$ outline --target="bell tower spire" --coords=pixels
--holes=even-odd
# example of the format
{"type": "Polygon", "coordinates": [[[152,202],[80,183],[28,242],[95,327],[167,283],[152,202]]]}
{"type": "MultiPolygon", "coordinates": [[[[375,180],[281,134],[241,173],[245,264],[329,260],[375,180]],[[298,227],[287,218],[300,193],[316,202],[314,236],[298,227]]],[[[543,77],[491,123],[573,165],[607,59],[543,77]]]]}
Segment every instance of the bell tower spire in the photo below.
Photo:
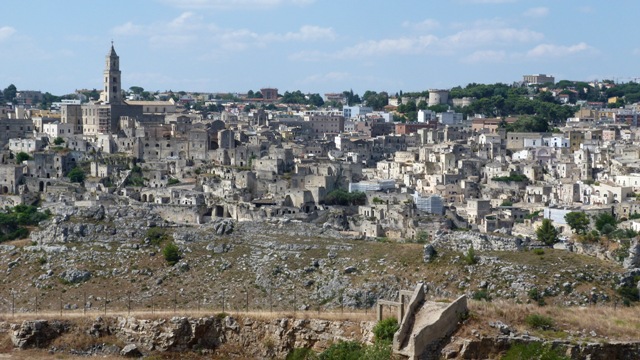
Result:
{"type": "Polygon", "coordinates": [[[106,57],[106,64],[104,72],[104,87],[101,98],[104,103],[117,104],[122,102],[121,73],[119,69],[119,57],[116,52],[112,40],[110,51],[106,57]]]}

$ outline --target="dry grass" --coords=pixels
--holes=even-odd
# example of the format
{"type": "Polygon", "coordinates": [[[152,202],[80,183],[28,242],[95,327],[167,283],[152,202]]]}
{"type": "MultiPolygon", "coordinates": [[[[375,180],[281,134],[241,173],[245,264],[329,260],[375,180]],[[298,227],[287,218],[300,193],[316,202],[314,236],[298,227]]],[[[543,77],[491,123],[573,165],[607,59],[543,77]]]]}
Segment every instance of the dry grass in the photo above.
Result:
{"type": "Polygon", "coordinates": [[[483,333],[490,333],[496,330],[489,329],[488,322],[499,320],[521,331],[536,332],[526,326],[525,319],[529,314],[539,314],[551,318],[555,324],[555,332],[545,332],[538,335],[547,336],[566,337],[568,332],[584,331],[588,334],[593,330],[600,337],[607,337],[609,341],[615,340],[624,341],[637,341],[640,337],[640,307],[607,307],[603,306],[587,307],[565,307],[549,306],[541,307],[531,304],[516,304],[505,301],[486,302],[470,301],[469,306],[471,313],[471,320],[468,328],[478,329],[483,333]]]}
{"type": "MultiPolygon", "coordinates": [[[[247,317],[258,320],[267,320],[284,318],[303,319],[314,319],[336,321],[375,321],[376,317],[375,311],[371,310],[365,311],[353,311],[351,310],[342,312],[339,310],[328,311],[324,310],[320,311],[272,311],[226,311],[223,313],[222,310],[216,311],[172,311],[133,311],[129,314],[126,310],[117,312],[107,311],[106,317],[130,316],[139,319],[144,319],[153,320],[170,318],[174,316],[200,317],[213,316],[220,316],[220,314],[226,314],[236,317],[247,317]]],[[[52,320],[73,319],[78,320],[91,321],[99,316],[105,318],[104,312],[98,311],[92,311],[85,314],[81,311],[64,311],[61,316],[59,312],[31,313],[16,313],[14,317],[10,314],[0,315],[0,321],[15,323],[27,320],[33,320],[37,319],[48,320],[52,320]]]]}

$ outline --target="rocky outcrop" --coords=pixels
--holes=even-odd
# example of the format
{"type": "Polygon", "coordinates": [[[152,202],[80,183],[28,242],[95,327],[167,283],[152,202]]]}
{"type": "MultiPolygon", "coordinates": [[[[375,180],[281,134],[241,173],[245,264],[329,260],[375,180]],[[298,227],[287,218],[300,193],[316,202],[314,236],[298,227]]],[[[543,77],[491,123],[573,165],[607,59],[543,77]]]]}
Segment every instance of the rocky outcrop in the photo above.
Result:
{"type": "Polygon", "coordinates": [[[458,231],[444,232],[437,232],[431,245],[437,248],[444,248],[456,251],[466,251],[472,246],[477,251],[518,251],[523,250],[529,246],[531,240],[510,236],[501,236],[494,234],[486,234],[469,231],[458,231]]]}
{"type": "Polygon", "coordinates": [[[426,244],[423,249],[423,260],[426,264],[432,261],[436,255],[437,254],[435,249],[433,245],[431,244],[426,244]]]}
{"type": "Polygon", "coordinates": [[[91,277],[91,273],[85,270],[71,269],[67,269],[60,274],[60,279],[64,282],[71,284],[75,284],[89,280],[91,277]]]}
{"type": "Polygon", "coordinates": [[[566,341],[544,341],[537,338],[526,336],[501,336],[497,337],[486,337],[479,339],[468,340],[468,339],[457,341],[449,345],[442,350],[442,357],[448,359],[489,359],[498,358],[506,352],[515,344],[522,344],[524,345],[536,343],[554,350],[570,359],[613,360],[630,360],[640,358],[640,343],[634,342],[592,343],[573,343],[566,341]]]}
{"type": "Polygon", "coordinates": [[[118,323],[114,330],[114,334],[123,341],[136,344],[144,351],[185,351],[199,349],[216,350],[223,346],[242,349],[243,355],[255,358],[284,358],[294,347],[304,347],[324,349],[337,340],[353,340],[367,342],[372,340],[372,322],[332,321],[309,319],[293,319],[285,318],[270,320],[256,320],[249,318],[242,319],[228,316],[198,318],[176,317],[166,320],[140,320],[133,318],[118,318],[118,323]]]}
{"type": "Polygon", "coordinates": [[[628,269],[640,268],[640,244],[636,238],[630,244],[628,256],[624,259],[623,266],[628,269]]]}
{"type": "MultiPolygon", "coordinates": [[[[197,350],[208,354],[223,353],[244,358],[265,359],[286,357],[294,348],[305,347],[321,351],[340,340],[369,343],[373,340],[372,328],[375,322],[335,321],[312,319],[298,319],[284,318],[265,320],[227,316],[212,316],[199,318],[175,317],[168,319],[138,319],[131,317],[103,318],[99,317],[92,323],[71,324],[66,322],[38,320],[9,325],[14,346],[22,349],[32,347],[47,348],[52,341],[73,327],[74,331],[87,334],[99,340],[103,336],[113,335],[127,345],[120,352],[121,356],[136,357],[153,352],[181,352],[197,350]]],[[[75,349],[81,353],[83,349],[75,349]]]]}
{"type": "Polygon", "coordinates": [[[43,347],[48,345],[53,340],[69,329],[69,323],[59,321],[33,320],[25,321],[21,324],[10,324],[10,334],[11,340],[14,346],[21,349],[43,347]]]}

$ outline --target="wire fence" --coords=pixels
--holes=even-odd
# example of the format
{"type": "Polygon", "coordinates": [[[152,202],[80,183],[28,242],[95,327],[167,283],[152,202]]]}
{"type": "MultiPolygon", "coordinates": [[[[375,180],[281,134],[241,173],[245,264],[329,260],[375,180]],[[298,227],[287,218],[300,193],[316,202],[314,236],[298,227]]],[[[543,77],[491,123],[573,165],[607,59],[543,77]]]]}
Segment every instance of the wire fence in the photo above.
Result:
{"type": "Polygon", "coordinates": [[[177,290],[159,295],[151,295],[147,293],[82,292],[78,291],[74,294],[60,293],[56,295],[40,291],[28,292],[11,291],[0,295],[0,315],[7,317],[58,316],[62,317],[69,316],[124,315],[146,316],[161,315],[166,316],[220,314],[248,314],[268,316],[272,314],[276,316],[332,318],[352,318],[362,320],[375,320],[375,302],[367,306],[350,307],[345,305],[344,296],[339,296],[330,304],[325,301],[311,305],[309,299],[301,300],[295,291],[277,292],[273,290],[259,296],[248,291],[230,293],[226,290],[208,294],[188,294],[177,290]]]}

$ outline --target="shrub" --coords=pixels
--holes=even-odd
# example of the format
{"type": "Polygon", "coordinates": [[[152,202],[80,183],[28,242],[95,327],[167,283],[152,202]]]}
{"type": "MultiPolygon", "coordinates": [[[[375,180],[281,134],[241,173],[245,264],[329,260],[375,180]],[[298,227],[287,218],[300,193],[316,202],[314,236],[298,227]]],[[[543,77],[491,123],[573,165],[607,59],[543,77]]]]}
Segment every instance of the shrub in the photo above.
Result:
{"type": "Polygon", "coordinates": [[[168,244],[163,248],[163,255],[165,259],[169,265],[174,265],[181,259],[178,246],[174,243],[172,242],[168,244]]]}
{"type": "Polygon", "coordinates": [[[536,342],[525,344],[513,344],[501,359],[504,360],[538,359],[551,360],[570,360],[570,358],[561,354],[558,349],[553,349],[550,345],[546,345],[536,342]]]}
{"type": "Polygon", "coordinates": [[[82,183],[85,179],[85,175],[84,171],[80,168],[78,167],[73,168],[68,174],[69,180],[73,183],[82,183]]]}
{"type": "Polygon", "coordinates": [[[354,341],[341,341],[332,345],[319,355],[318,360],[359,360],[365,358],[365,349],[361,344],[354,341]]]}
{"type": "Polygon", "coordinates": [[[472,297],[474,300],[481,301],[485,301],[490,302],[491,300],[491,298],[487,290],[481,289],[483,290],[479,290],[473,293],[472,297]]]}
{"type": "Polygon", "coordinates": [[[477,263],[477,259],[473,245],[471,245],[468,250],[467,253],[464,254],[464,260],[467,265],[473,265],[477,263]]]}
{"type": "Polygon", "coordinates": [[[165,240],[167,240],[169,236],[167,234],[165,229],[163,228],[156,227],[152,227],[148,229],[146,233],[146,237],[150,239],[151,244],[154,245],[158,246],[162,244],[165,240]]]}
{"type": "Polygon", "coordinates": [[[425,231],[418,231],[416,235],[416,242],[419,244],[426,244],[429,239],[429,233],[425,231]]]}
{"type": "Polygon", "coordinates": [[[47,210],[40,212],[35,206],[25,205],[18,205],[12,208],[6,208],[6,212],[0,212],[0,242],[11,240],[28,237],[29,231],[25,226],[30,226],[37,225],[42,221],[47,219],[52,214],[47,210]]]}
{"type": "Polygon", "coordinates": [[[386,342],[381,341],[377,342],[374,342],[374,344],[370,345],[365,348],[364,355],[363,359],[372,360],[385,360],[394,359],[393,355],[392,346],[392,342],[386,342]]]}
{"type": "Polygon", "coordinates": [[[23,152],[19,152],[16,156],[16,163],[19,164],[26,160],[30,160],[33,158],[27,153],[23,152]]]}
{"type": "Polygon", "coordinates": [[[56,137],[53,141],[54,144],[58,146],[64,143],[64,139],[60,137],[56,137]]]}
{"type": "Polygon", "coordinates": [[[286,356],[286,360],[314,360],[318,358],[316,354],[309,348],[296,348],[286,356]]]}
{"type": "Polygon", "coordinates": [[[498,182],[528,182],[529,179],[524,175],[523,174],[513,173],[513,172],[508,176],[493,177],[492,180],[498,182]]]}
{"type": "Polygon", "coordinates": [[[533,250],[533,253],[536,255],[544,255],[544,253],[545,253],[543,249],[541,249],[537,248],[533,250]]]}
{"type": "Polygon", "coordinates": [[[376,341],[392,341],[395,333],[399,328],[398,320],[394,317],[390,317],[380,321],[374,326],[373,331],[376,341]]]}
{"type": "Polygon", "coordinates": [[[180,182],[179,180],[174,178],[170,178],[167,182],[168,187],[169,186],[179,184],[180,182]]]}
{"type": "Polygon", "coordinates": [[[536,302],[540,306],[545,306],[544,295],[539,292],[537,288],[534,287],[528,291],[528,296],[531,300],[536,302]]]}
{"type": "Polygon", "coordinates": [[[636,302],[640,300],[639,291],[637,287],[633,286],[620,286],[616,291],[618,295],[622,297],[623,302],[626,306],[632,302],[636,302]]]}
{"type": "Polygon", "coordinates": [[[544,330],[548,330],[554,327],[554,320],[549,317],[543,315],[537,314],[529,314],[525,319],[525,323],[532,328],[544,330]]]}

